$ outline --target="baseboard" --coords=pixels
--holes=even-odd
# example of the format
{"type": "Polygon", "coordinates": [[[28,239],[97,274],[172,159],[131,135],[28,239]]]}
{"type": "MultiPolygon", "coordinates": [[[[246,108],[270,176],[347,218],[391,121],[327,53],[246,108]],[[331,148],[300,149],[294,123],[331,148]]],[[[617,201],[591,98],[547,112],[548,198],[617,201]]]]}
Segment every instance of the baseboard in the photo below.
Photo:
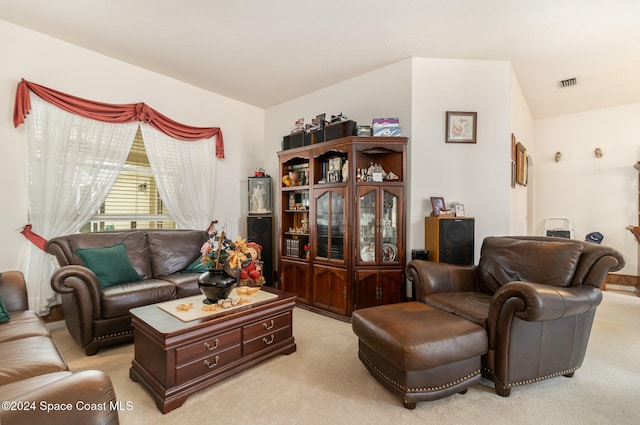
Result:
{"type": "Polygon", "coordinates": [[[609,273],[605,281],[605,284],[609,284],[621,286],[635,287],[640,284],[640,276],[617,274],[609,273]]]}
{"type": "Polygon", "coordinates": [[[54,322],[64,320],[64,318],[63,309],[61,304],[57,304],[57,305],[52,306],[51,305],[49,314],[45,316],[42,316],[42,318],[45,322],[46,323],[54,322]]]}

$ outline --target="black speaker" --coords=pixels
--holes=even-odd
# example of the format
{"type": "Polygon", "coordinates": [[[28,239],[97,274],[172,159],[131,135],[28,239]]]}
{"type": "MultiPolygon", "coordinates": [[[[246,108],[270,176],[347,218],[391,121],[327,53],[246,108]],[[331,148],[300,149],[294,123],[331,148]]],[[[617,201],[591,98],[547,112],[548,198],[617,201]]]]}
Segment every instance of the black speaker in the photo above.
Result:
{"type": "Polygon", "coordinates": [[[471,218],[457,218],[455,219],[439,220],[440,228],[440,236],[439,245],[440,257],[439,261],[452,264],[467,265],[472,265],[474,262],[474,220],[471,218]]]}
{"type": "Polygon", "coordinates": [[[470,217],[425,217],[425,250],[429,251],[429,260],[437,262],[443,262],[462,265],[472,265],[474,261],[474,218],[470,217]]]}
{"type": "Polygon", "coordinates": [[[274,279],[273,230],[273,218],[269,215],[262,215],[258,216],[247,216],[247,242],[254,242],[258,244],[262,247],[261,255],[263,263],[263,275],[266,281],[266,285],[273,286],[274,279]]]}

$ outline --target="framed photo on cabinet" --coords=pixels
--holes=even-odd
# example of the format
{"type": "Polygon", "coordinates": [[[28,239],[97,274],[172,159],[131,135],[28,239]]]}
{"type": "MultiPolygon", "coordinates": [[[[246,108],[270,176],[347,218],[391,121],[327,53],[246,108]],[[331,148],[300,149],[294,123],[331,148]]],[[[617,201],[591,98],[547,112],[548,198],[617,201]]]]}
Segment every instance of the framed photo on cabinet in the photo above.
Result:
{"type": "Polygon", "coordinates": [[[477,112],[460,112],[446,111],[446,143],[476,143],[477,117],[477,112]]]}
{"type": "Polygon", "coordinates": [[[442,211],[446,209],[445,202],[443,197],[432,197],[430,198],[433,212],[432,211],[433,216],[439,216],[442,211]]]}

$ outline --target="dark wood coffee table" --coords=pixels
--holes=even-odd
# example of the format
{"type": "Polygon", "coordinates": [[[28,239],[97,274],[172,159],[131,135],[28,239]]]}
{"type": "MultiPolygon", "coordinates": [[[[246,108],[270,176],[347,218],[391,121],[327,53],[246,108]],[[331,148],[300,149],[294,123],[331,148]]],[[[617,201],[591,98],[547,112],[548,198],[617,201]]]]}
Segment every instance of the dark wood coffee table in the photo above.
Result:
{"type": "Polygon", "coordinates": [[[290,354],[296,351],[292,328],[292,316],[296,296],[263,286],[261,290],[278,295],[272,299],[238,308],[212,316],[185,322],[164,311],[156,305],[152,305],[131,309],[134,332],[135,355],[130,370],[130,378],[143,384],[152,395],[160,411],[166,413],[182,405],[190,395],[278,354],[290,354]]]}

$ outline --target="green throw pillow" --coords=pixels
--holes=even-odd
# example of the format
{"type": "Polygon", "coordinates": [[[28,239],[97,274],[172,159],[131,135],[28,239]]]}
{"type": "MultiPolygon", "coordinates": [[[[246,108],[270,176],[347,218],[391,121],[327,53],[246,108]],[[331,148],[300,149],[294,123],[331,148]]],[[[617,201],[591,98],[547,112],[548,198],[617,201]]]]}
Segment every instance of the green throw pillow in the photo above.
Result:
{"type": "MultiPolygon", "coordinates": [[[[10,320],[10,315],[4,303],[1,292],[0,293],[0,323],[2,323],[6,322],[10,320]]],[[[0,279],[2,275],[2,273],[1,272],[0,275],[0,279]]]]}
{"type": "Polygon", "coordinates": [[[113,246],[98,248],[78,248],[75,252],[82,260],[85,266],[94,272],[98,278],[101,287],[105,288],[111,286],[119,284],[132,282],[141,280],[140,276],[133,267],[126,251],[125,245],[121,243],[113,246]]]}
{"type": "Polygon", "coordinates": [[[207,271],[206,267],[202,264],[202,256],[199,256],[198,258],[183,270],[183,272],[188,273],[203,273],[207,271]]]}

